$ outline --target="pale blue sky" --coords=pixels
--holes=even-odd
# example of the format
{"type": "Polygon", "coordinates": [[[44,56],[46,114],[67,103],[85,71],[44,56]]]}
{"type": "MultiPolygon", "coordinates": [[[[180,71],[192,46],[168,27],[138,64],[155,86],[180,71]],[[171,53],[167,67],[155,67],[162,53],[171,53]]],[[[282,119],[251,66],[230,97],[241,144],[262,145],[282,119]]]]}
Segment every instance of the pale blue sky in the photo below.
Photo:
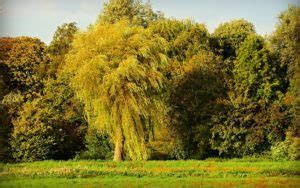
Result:
{"type": "MultiPolygon", "coordinates": [[[[40,38],[45,42],[49,44],[57,26],[63,23],[75,21],[81,29],[85,29],[90,24],[95,22],[105,0],[0,0],[0,36],[32,36],[40,38]]],[[[189,18],[201,23],[205,23],[211,33],[220,23],[234,19],[243,18],[251,22],[255,25],[257,32],[261,34],[270,34],[274,29],[279,13],[287,8],[289,4],[300,5],[300,0],[151,0],[154,10],[159,10],[165,13],[167,17],[181,18],[189,18]]]]}

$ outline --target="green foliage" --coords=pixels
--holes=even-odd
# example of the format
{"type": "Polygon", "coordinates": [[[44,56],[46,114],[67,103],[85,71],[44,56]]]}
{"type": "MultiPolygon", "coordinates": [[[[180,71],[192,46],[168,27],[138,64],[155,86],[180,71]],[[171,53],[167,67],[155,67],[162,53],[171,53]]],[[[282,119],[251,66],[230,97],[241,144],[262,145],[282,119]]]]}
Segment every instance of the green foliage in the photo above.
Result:
{"type": "Polygon", "coordinates": [[[65,23],[58,27],[48,48],[51,55],[58,56],[67,54],[69,50],[71,47],[74,36],[74,35],[78,30],[78,29],[75,22],[70,22],[72,23],[65,23]]]}
{"type": "Polygon", "coordinates": [[[204,51],[200,51],[198,55],[196,55],[189,61],[184,63],[182,70],[183,74],[174,81],[170,99],[171,109],[170,116],[172,120],[171,123],[175,128],[179,136],[177,139],[183,140],[183,147],[190,158],[203,158],[209,155],[211,151],[209,144],[210,132],[211,124],[210,120],[211,116],[217,112],[220,107],[217,101],[222,97],[223,87],[223,83],[222,76],[218,67],[220,63],[220,58],[215,56],[212,52],[204,51]]]}
{"type": "Polygon", "coordinates": [[[291,137],[293,136],[289,133],[287,133],[287,136],[285,140],[284,141],[275,143],[271,148],[271,155],[272,159],[277,160],[299,160],[300,152],[299,138],[297,137],[291,137]]]}
{"type": "Polygon", "coordinates": [[[287,109],[288,104],[284,104],[282,100],[283,95],[280,90],[279,85],[279,77],[276,73],[277,64],[271,57],[270,53],[266,47],[262,38],[253,35],[248,37],[238,50],[237,56],[234,62],[234,87],[230,91],[225,110],[219,114],[213,117],[214,126],[212,130],[212,136],[211,143],[213,148],[218,150],[220,154],[232,156],[243,156],[256,153],[260,153],[267,150],[272,143],[283,140],[285,131],[291,123],[291,115],[287,109]]]}
{"type": "Polygon", "coordinates": [[[47,118],[49,118],[50,114],[47,110],[37,107],[39,100],[34,100],[36,101],[26,103],[23,107],[19,114],[19,118],[13,121],[14,129],[12,135],[12,139],[11,143],[13,150],[13,157],[18,161],[29,161],[42,160],[50,158],[51,147],[55,144],[54,132],[53,127],[47,125],[46,121],[43,121],[47,118]]]}
{"type": "Polygon", "coordinates": [[[153,23],[149,26],[151,31],[155,34],[159,35],[167,41],[168,41],[168,51],[167,53],[168,57],[174,59],[171,61],[178,61],[180,62],[188,60],[198,53],[200,49],[201,50],[207,50],[209,41],[209,34],[207,30],[203,24],[200,24],[187,20],[182,21],[169,19],[163,19],[153,23]]]}
{"type": "Polygon", "coordinates": [[[279,22],[277,23],[276,30],[270,38],[272,52],[277,56],[280,69],[278,71],[282,79],[281,88],[282,86],[282,91],[287,92],[287,96],[290,98],[294,98],[297,100],[293,100],[293,105],[291,105],[290,110],[292,110],[294,114],[294,120],[293,124],[295,135],[299,137],[299,129],[300,115],[300,58],[299,54],[300,54],[299,48],[300,44],[300,28],[299,20],[300,8],[297,6],[290,6],[287,10],[281,13],[279,17],[279,22]]]}
{"type": "Polygon", "coordinates": [[[271,45],[273,49],[279,56],[280,65],[282,69],[286,74],[287,81],[293,81],[290,79],[293,79],[299,63],[299,56],[300,50],[299,52],[300,38],[299,34],[300,32],[300,25],[299,20],[300,8],[296,6],[290,6],[287,10],[281,13],[279,17],[279,22],[277,23],[276,30],[271,37],[271,45]]]}
{"type": "Polygon", "coordinates": [[[260,154],[268,150],[272,143],[280,141],[284,139],[284,134],[287,128],[290,123],[287,115],[283,113],[281,109],[275,105],[268,108],[262,104],[256,104],[252,102],[252,104],[248,101],[247,103],[239,104],[239,107],[229,106],[222,112],[214,116],[213,117],[214,126],[211,131],[212,133],[212,137],[210,141],[214,149],[218,150],[221,156],[234,157],[239,157],[255,154],[260,154]]]}
{"type": "Polygon", "coordinates": [[[292,142],[289,148],[288,155],[289,153],[289,159],[292,160],[299,160],[300,158],[300,138],[298,137],[293,137],[292,140],[292,142]]]}
{"type": "Polygon", "coordinates": [[[272,145],[271,151],[271,155],[272,159],[277,160],[288,160],[289,158],[288,153],[289,147],[291,143],[289,141],[285,140],[285,141],[278,143],[276,143],[273,147],[272,145]]]}
{"type": "Polygon", "coordinates": [[[267,102],[272,101],[279,100],[277,99],[283,96],[279,89],[280,81],[279,75],[276,74],[277,64],[276,66],[277,61],[274,61],[269,51],[265,46],[263,38],[253,35],[248,37],[238,50],[236,59],[234,62],[234,70],[233,68],[235,83],[235,92],[242,97],[242,100],[248,98],[256,100],[263,100],[267,102]]]}
{"type": "Polygon", "coordinates": [[[150,3],[142,3],[142,1],[138,0],[109,0],[109,2],[104,4],[104,8],[102,13],[100,15],[99,20],[100,22],[111,23],[115,23],[121,20],[122,19],[129,19],[132,24],[141,26],[146,27],[152,22],[162,18],[163,17],[161,13],[155,13],[152,9],[150,3]]]}
{"type": "Polygon", "coordinates": [[[24,102],[29,99],[31,100],[35,97],[39,95],[42,88],[43,82],[42,81],[46,66],[48,62],[48,57],[46,53],[46,46],[38,39],[26,37],[19,37],[17,38],[1,38],[0,43],[1,48],[0,73],[0,101],[1,115],[0,119],[1,145],[1,159],[7,160],[11,155],[11,151],[9,142],[11,135],[12,125],[11,121],[18,116],[18,112],[21,108],[24,102]]]}
{"type": "Polygon", "coordinates": [[[242,43],[249,35],[254,34],[255,34],[255,30],[253,24],[245,20],[241,19],[239,20],[235,20],[221,24],[218,28],[216,28],[213,34],[213,39],[215,40],[213,44],[218,50],[220,54],[222,54],[223,58],[225,59],[231,57],[235,57],[237,49],[239,49],[239,48],[242,43]]]}
{"type": "Polygon", "coordinates": [[[9,58],[6,62],[9,68],[9,71],[12,76],[10,82],[10,88],[15,89],[21,91],[22,95],[24,95],[25,99],[31,99],[39,94],[40,90],[41,90],[43,85],[42,81],[44,76],[46,72],[46,68],[49,62],[49,57],[48,57],[45,44],[38,39],[34,38],[24,37],[14,39],[16,40],[9,54],[9,58]]]}
{"type": "Polygon", "coordinates": [[[169,157],[178,159],[193,158],[203,158],[207,145],[204,140],[200,141],[203,136],[209,130],[209,126],[205,126],[200,121],[201,117],[200,112],[210,100],[208,96],[211,91],[210,84],[206,83],[216,72],[212,73],[215,68],[216,59],[213,54],[205,50],[209,50],[209,34],[204,25],[195,23],[188,20],[182,21],[167,19],[152,23],[149,28],[153,33],[162,37],[168,42],[168,49],[167,54],[170,63],[163,67],[162,72],[166,75],[168,86],[162,100],[166,101],[169,107],[169,112],[165,122],[170,125],[168,130],[171,134],[175,141],[171,141],[172,145],[169,149],[169,157]],[[193,137],[199,133],[199,138],[193,137]],[[207,65],[212,65],[211,70],[207,65]]]}
{"type": "Polygon", "coordinates": [[[78,30],[78,29],[75,22],[70,22],[72,23],[66,23],[58,27],[48,48],[49,54],[50,52],[51,62],[48,68],[47,72],[52,78],[56,77],[58,72],[61,70],[65,60],[65,56],[69,51],[72,46],[72,44],[74,36],[78,30]]]}
{"type": "Polygon", "coordinates": [[[109,133],[116,146],[122,148],[125,141],[126,148],[131,158],[136,160],[147,159],[149,155],[145,143],[148,137],[147,132],[162,114],[160,109],[162,105],[155,97],[161,89],[163,85],[163,75],[158,71],[158,67],[165,61],[163,40],[154,36],[148,31],[141,27],[135,26],[128,26],[128,21],[123,21],[113,25],[98,23],[90,28],[90,30],[77,36],[74,41],[74,47],[68,56],[67,60],[66,71],[71,77],[71,85],[85,105],[85,109],[89,123],[105,130],[109,133]],[[81,66],[81,70],[76,68],[81,66]]]}
{"type": "MultiPolygon", "coordinates": [[[[9,141],[11,127],[9,119],[10,120],[7,107],[6,107],[2,101],[4,97],[8,94],[9,90],[7,83],[8,76],[7,73],[7,67],[5,63],[0,62],[0,161],[6,161],[10,158],[10,154],[9,141]]],[[[0,46],[2,43],[2,41],[0,41],[0,46]]]]}
{"type": "Polygon", "coordinates": [[[182,139],[178,139],[178,140],[174,145],[174,146],[170,152],[169,154],[169,158],[172,159],[181,160],[185,160],[189,158],[189,154],[190,153],[187,153],[191,151],[187,151],[185,147],[186,145],[186,143],[184,143],[183,144],[182,139]]]}
{"type": "Polygon", "coordinates": [[[18,161],[30,161],[54,158],[59,159],[67,159],[73,156],[77,152],[83,148],[83,141],[85,129],[85,122],[81,113],[80,104],[76,104],[76,101],[73,96],[73,92],[62,82],[48,80],[47,84],[43,92],[45,94],[31,102],[27,102],[19,112],[19,116],[13,121],[14,129],[12,135],[12,140],[11,144],[14,150],[13,153],[14,158],[18,161]]]}
{"type": "Polygon", "coordinates": [[[96,159],[107,160],[112,159],[113,153],[113,146],[110,142],[109,136],[106,133],[102,132],[98,131],[100,130],[90,128],[90,129],[86,135],[85,138],[85,144],[86,150],[76,156],[75,159],[96,159]]]}
{"type": "Polygon", "coordinates": [[[12,123],[14,127],[12,135],[11,143],[13,151],[13,157],[18,161],[30,161],[48,159],[52,158],[57,159],[67,159],[73,157],[75,153],[82,149],[85,130],[85,123],[82,111],[81,105],[74,97],[74,93],[68,86],[67,81],[63,76],[59,76],[57,70],[58,66],[64,64],[64,56],[68,51],[71,46],[74,34],[77,30],[75,23],[65,24],[58,28],[48,50],[45,45],[36,39],[24,38],[20,38],[20,44],[16,43],[12,48],[8,62],[10,70],[15,74],[12,75],[18,75],[18,85],[13,82],[15,88],[21,91],[21,97],[18,98],[14,91],[3,99],[3,103],[8,107],[11,114],[18,111],[18,116],[14,115],[12,123]],[[22,101],[22,97],[29,95],[36,94],[23,107],[22,102],[17,105],[18,101],[22,101]],[[34,89],[35,85],[39,93],[35,94],[35,91],[29,90],[24,94],[26,88],[34,89]],[[47,49],[51,56],[51,63],[48,55],[47,49]],[[32,62],[33,57],[38,62],[32,62]],[[48,79],[49,75],[55,79],[48,79]],[[28,54],[21,50],[27,50],[28,54]],[[17,62],[20,58],[21,62],[17,62]]]}
{"type": "Polygon", "coordinates": [[[7,109],[4,105],[0,104],[0,142],[0,161],[2,161],[7,162],[10,158],[11,160],[11,154],[10,150],[9,141],[11,129],[9,122],[9,116],[7,113],[7,109]]]}

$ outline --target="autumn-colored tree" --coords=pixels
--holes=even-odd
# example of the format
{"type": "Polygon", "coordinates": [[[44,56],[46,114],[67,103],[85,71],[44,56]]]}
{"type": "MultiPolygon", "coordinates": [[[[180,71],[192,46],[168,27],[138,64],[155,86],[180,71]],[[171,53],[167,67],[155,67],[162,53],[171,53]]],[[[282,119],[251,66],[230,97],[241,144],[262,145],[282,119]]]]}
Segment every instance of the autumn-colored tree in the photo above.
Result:
{"type": "Polygon", "coordinates": [[[31,99],[39,94],[43,86],[43,78],[46,72],[47,65],[49,64],[49,58],[47,52],[46,45],[38,39],[34,38],[25,37],[16,38],[16,41],[13,46],[9,54],[10,54],[8,60],[6,61],[9,68],[9,72],[12,76],[10,82],[10,88],[20,91],[26,99],[31,99]]]}
{"type": "Polygon", "coordinates": [[[16,40],[15,38],[5,37],[1,37],[0,40],[0,59],[1,63],[5,63],[5,62],[9,57],[10,50],[12,49],[13,45],[14,44],[16,40]]]}
{"type": "Polygon", "coordinates": [[[2,103],[2,100],[4,97],[9,91],[8,87],[5,81],[5,78],[7,78],[7,67],[5,64],[1,64],[0,62],[0,161],[6,161],[9,159],[10,155],[9,149],[9,145],[10,129],[11,129],[9,115],[7,112],[8,110],[6,106],[2,103]]]}
{"type": "Polygon", "coordinates": [[[13,38],[0,38],[0,161],[6,161],[8,160],[10,155],[9,146],[10,129],[11,129],[9,116],[7,112],[8,110],[6,106],[2,103],[2,99],[3,99],[5,95],[9,93],[8,81],[9,81],[8,71],[8,67],[6,63],[7,58],[8,59],[9,55],[9,51],[11,50],[14,40],[13,38]]]}
{"type": "Polygon", "coordinates": [[[167,61],[164,55],[164,44],[162,39],[153,36],[151,32],[139,26],[129,26],[129,22],[125,20],[112,25],[99,23],[90,27],[88,31],[80,34],[76,36],[73,44],[73,48],[67,58],[67,63],[65,67],[65,71],[71,78],[71,85],[85,105],[85,111],[90,125],[95,125],[99,128],[104,128],[110,135],[115,145],[114,160],[118,161],[123,160],[124,148],[132,160],[146,160],[149,156],[146,144],[151,128],[163,113],[160,109],[161,105],[160,101],[156,96],[162,88],[163,84],[163,76],[158,70],[159,66],[167,61]]]}
{"type": "MultiPolygon", "coordinates": [[[[55,159],[68,159],[83,148],[84,136],[86,125],[83,114],[81,103],[74,97],[74,93],[68,85],[68,81],[64,76],[60,76],[58,69],[63,66],[65,57],[71,47],[73,36],[77,30],[74,22],[69,24],[64,24],[58,28],[48,49],[51,60],[47,66],[47,70],[43,70],[42,74],[38,74],[40,72],[35,72],[42,81],[43,88],[38,96],[26,102],[24,106],[17,110],[19,115],[14,118],[13,122],[14,128],[12,136],[11,143],[15,160],[22,161],[30,161],[54,158],[55,159]]],[[[43,52],[48,59],[44,46],[43,47],[43,52]]],[[[30,48],[30,45],[24,44],[25,48],[30,48]]],[[[24,57],[31,58],[25,54],[24,57]]],[[[23,69],[18,69],[22,73],[23,69]]],[[[34,52],[39,53],[38,49],[34,52]]]]}

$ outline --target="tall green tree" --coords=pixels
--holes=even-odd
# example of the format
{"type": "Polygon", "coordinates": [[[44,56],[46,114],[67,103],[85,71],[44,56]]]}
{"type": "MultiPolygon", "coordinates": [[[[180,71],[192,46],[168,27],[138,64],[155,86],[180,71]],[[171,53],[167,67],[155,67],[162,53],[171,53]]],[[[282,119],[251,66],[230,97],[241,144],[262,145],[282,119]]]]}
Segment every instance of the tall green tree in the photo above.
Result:
{"type": "Polygon", "coordinates": [[[242,100],[249,98],[256,100],[263,100],[267,102],[271,102],[279,99],[283,95],[280,91],[280,78],[276,71],[278,67],[276,60],[272,56],[269,49],[267,48],[264,40],[261,36],[250,35],[238,50],[236,59],[234,62],[234,70],[233,68],[235,84],[234,88],[236,93],[236,94],[242,97],[242,100]]]}
{"type": "Polygon", "coordinates": [[[294,81],[294,77],[298,67],[299,61],[299,51],[300,37],[299,35],[300,31],[299,16],[300,12],[300,8],[296,6],[290,6],[287,10],[281,13],[279,17],[279,22],[277,23],[276,30],[272,35],[270,39],[271,39],[271,46],[273,50],[277,53],[279,58],[281,69],[286,72],[286,77],[288,82],[290,81],[294,81]]]}
{"type": "Polygon", "coordinates": [[[234,87],[229,91],[229,98],[225,110],[213,118],[215,126],[212,129],[212,135],[211,142],[214,149],[218,150],[220,154],[230,156],[237,156],[250,155],[256,153],[260,153],[269,149],[274,142],[283,140],[290,121],[290,116],[285,110],[285,106],[279,103],[284,98],[280,88],[279,76],[276,71],[277,67],[277,61],[273,58],[262,37],[251,35],[245,41],[238,50],[237,57],[234,62],[233,77],[234,75],[234,87]]]}
{"type": "Polygon", "coordinates": [[[159,99],[156,97],[159,93],[163,86],[163,76],[158,70],[159,66],[166,61],[164,55],[164,44],[162,39],[153,36],[151,32],[139,26],[129,26],[129,21],[122,21],[112,25],[100,23],[92,26],[87,32],[79,34],[75,39],[73,44],[74,46],[67,58],[67,63],[65,67],[66,74],[70,75],[71,85],[85,106],[85,110],[89,124],[105,130],[109,133],[115,145],[114,160],[117,161],[123,160],[125,150],[132,160],[145,160],[150,156],[146,146],[150,133],[151,128],[154,124],[158,125],[159,118],[163,113],[160,109],[162,105],[159,99]]]}
{"type": "MultiPolygon", "coordinates": [[[[282,79],[282,89],[290,99],[295,98],[293,107],[291,109],[295,114],[294,126],[293,130],[298,129],[295,127],[299,127],[300,117],[300,63],[300,47],[300,25],[299,20],[300,10],[299,6],[290,6],[287,10],[281,13],[279,17],[279,22],[277,23],[275,32],[270,36],[271,47],[273,51],[278,57],[280,66],[279,73],[282,79]]],[[[295,135],[299,135],[299,131],[293,131],[295,135]]]]}
{"type": "Polygon", "coordinates": [[[224,81],[219,67],[221,63],[221,58],[208,51],[201,50],[188,61],[184,62],[182,69],[183,74],[175,79],[172,83],[171,94],[169,102],[171,106],[170,114],[171,123],[177,133],[178,137],[177,139],[182,141],[182,147],[187,158],[202,159],[213,154],[209,143],[209,139],[211,136],[210,130],[212,126],[211,117],[219,111],[221,107],[217,101],[220,100],[224,97],[224,81]]]}
{"type": "Polygon", "coordinates": [[[214,100],[207,96],[211,95],[214,99],[213,88],[215,86],[207,85],[204,80],[212,79],[214,83],[218,83],[214,78],[218,77],[218,70],[213,68],[209,71],[204,68],[209,61],[214,68],[219,63],[220,59],[209,53],[210,48],[209,44],[210,36],[204,25],[188,20],[163,19],[150,24],[149,28],[153,33],[162,37],[167,41],[167,55],[169,59],[169,63],[162,70],[167,79],[168,87],[162,98],[168,104],[169,110],[165,120],[169,134],[165,134],[165,139],[167,143],[165,147],[169,153],[169,158],[175,158],[179,159],[188,158],[202,158],[206,155],[205,151],[208,145],[207,139],[202,136],[209,132],[210,127],[204,125],[205,118],[201,114],[211,115],[205,110],[209,111],[206,105],[214,100]],[[169,149],[171,145],[174,149],[169,149]],[[190,69],[186,68],[190,65],[190,69]]]}
{"type": "Polygon", "coordinates": [[[49,53],[51,58],[51,62],[49,67],[47,71],[50,77],[54,78],[58,75],[57,74],[61,69],[65,61],[65,56],[68,52],[72,46],[72,44],[74,36],[78,30],[78,29],[75,22],[70,22],[72,23],[65,23],[60,26],[58,26],[56,31],[50,44],[48,48],[49,53]]]}

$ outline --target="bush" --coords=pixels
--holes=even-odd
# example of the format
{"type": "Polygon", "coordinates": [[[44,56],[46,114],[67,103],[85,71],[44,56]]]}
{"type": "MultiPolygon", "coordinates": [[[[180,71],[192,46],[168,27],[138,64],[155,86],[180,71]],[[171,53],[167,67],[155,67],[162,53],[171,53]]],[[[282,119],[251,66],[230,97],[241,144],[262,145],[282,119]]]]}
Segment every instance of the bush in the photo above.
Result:
{"type": "Polygon", "coordinates": [[[95,129],[90,129],[87,134],[85,138],[85,145],[87,150],[84,151],[78,154],[75,158],[76,160],[83,159],[103,159],[101,160],[111,159],[113,155],[113,145],[110,143],[108,135],[106,133],[99,131],[95,129]]]}
{"type": "Polygon", "coordinates": [[[289,140],[286,140],[282,142],[279,142],[275,144],[271,147],[271,156],[273,160],[287,160],[289,159],[288,154],[289,147],[291,143],[289,140]]]}
{"type": "Polygon", "coordinates": [[[54,144],[55,140],[53,132],[53,128],[43,121],[47,117],[49,117],[49,113],[45,110],[41,110],[37,107],[39,100],[34,100],[36,101],[26,103],[22,109],[19,113],[19,117],[13,120],[13,128],[11,144],[12,148],[12,155],[16,161],[31,161],[42,160],[50,158],[51,148],[54,144]]]}
{"type": "Polygon", "coordinates": [[[299,148],[300,138],[298,137],[291,137],[291,136],[288,132],[285,140],[281,142],[279,142],[275,144],[271,147],[271,158],[274,160],[297,160],[299,159],[299,155],[300,147],[299,148]]]}
{"type": "MultiPolygon", "coordinates": [[[[18,117],[13,119],[13,130],[10,143],[12,148],[12,152],[13,158],[17,161],[33,161],[49,159],[68,159],[73,157],[77,151],[83,150],[83,141],[85,130],[85,124],[77,118],[76,114],[67,115],[64,111],[57,111],[53,102],[52,105],[42,97],[40,97],[30,102],[26,102],[20,110],[18,114],[18,117]]],[[[70,114],[73,111],[69,111],[70,114]]]]}
{"type": "Polygon", "coordinates": [[[291,160],[299,160],[300,158],[300,138],[298,137],[296,137],[292,139],[292,142],[290,146],[288,152],[290,161],[291,160]]]}
{"type": "Polygon", "coordinates": [[[170,158],[173,159],[180,160],[184,160],[188,158],[188,154],[183,145],[183,142],[182,144],[179,140],[174,146],[170,153],[170,158]]]}

